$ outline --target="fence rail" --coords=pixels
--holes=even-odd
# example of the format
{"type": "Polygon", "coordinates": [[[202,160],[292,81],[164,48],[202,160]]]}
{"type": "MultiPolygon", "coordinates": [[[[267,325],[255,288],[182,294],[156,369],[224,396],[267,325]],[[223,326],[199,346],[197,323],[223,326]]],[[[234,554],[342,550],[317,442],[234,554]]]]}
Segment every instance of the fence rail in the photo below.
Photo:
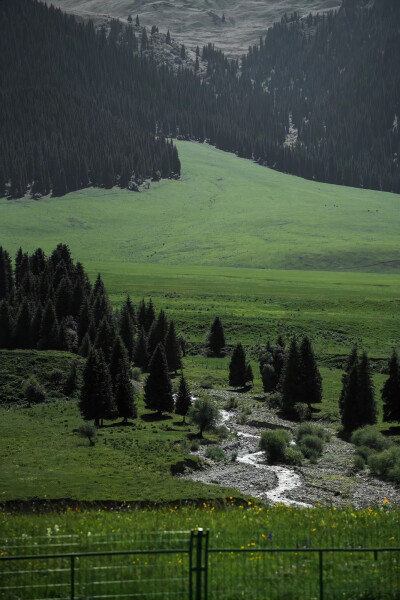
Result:
{"type": "Polygon", "coordinates": [[[200,528],[187,535],[187,543],[168,548],[85,552],[71,552],[56,554],[5,555],[0,557],[0,600],[17,598],[23,600],[87,600],[128,598],[133,599],[181,598],[185,600],[235,600],[241,598],[248,600],[275,599],[296,600],[304,597],[310,600],[362,599],[397,600],[400,596],[400,548],[269,548],[265,547],[215,548],[209,546],[210,532],[200,528]]]}

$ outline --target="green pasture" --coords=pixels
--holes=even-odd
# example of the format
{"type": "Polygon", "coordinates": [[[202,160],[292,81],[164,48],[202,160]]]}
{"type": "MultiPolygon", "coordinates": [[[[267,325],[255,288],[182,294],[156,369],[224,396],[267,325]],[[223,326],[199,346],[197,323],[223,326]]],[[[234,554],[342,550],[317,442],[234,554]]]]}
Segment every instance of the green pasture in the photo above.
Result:
{"type": "Polygon", "coordinates": [[[181,180],[152,183],[150,190],[136,193],[116,188],[111,190],[87,189],[59,198],[45,198],[38,200],[0,200],[0,237],[2,245],[14,254],[21,244],[27,250],[34,250],[39,244],[48,252],[59,242],[69,243],[75,258],[85,264],[89,261],[170,265],[198,265],[268,269],[387,272],[399,273],[400,268],[400,253],[398,238],[400,222],[399,197],[393,194],[322,184],[279,173],[203,144],[187,142],[177,142],[183,168],[181,180]]]}
{"type": "Polygon", "coordinates": [[[379,506],[364,511],[321,509],[304,510],[281,506],[268,509],[249,502],[236,506],[228,499],[224,510],[207,501],[201,506],[181,507],[177,504],[164,509],[142,510],[123,503],[110,513],[105,505],[96,511],[82,511],[73,503],[65,506],[62,514],[0,515],[0,522],[3,526],[0,542],[0,597],[7,598],[16,593],[22,599],[56,597],[96,597],[100,594],[119,599],[132,595],[149,598],[163,597],[168,598],[189,597],[189,541],[192,531],[198,531],[200,527],[210,530],[210,545],[207,552],[207,571],[203,573],[208,583],[208,598],[230,600],[244,598],[259,600],[266,597],[276,600],[301,598],[332,600],[396,600],[399,588],[398,511],[388,508],[389,503],[383,498],[379,506]],[[47,554],[78,552],[138,552],[122,556],[82,556],[74,561],[74,595],[70,595],[71,579],[69,558],[42,558],[47,554]],[[321,547],[326,549],[341,548],[342,552],[326,551],[322,559],[314,550],[321,547]],[[10,562],[7,557],[25,554],[26,559],[10,562]],[[356,550],[367,547],[372,549],[361,553],[356,550]]]}

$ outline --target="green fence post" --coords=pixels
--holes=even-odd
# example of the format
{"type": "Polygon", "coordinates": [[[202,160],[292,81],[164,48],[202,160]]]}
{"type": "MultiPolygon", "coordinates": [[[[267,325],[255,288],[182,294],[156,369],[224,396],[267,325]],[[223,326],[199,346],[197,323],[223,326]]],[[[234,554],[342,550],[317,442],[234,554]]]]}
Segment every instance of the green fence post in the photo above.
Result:
{"type": "Polygon", "coordinates": [[[323,551],[319,549],[319,580],[320,596],[320,600],[323,600],[324,596],[323,567],[323,551]]]}
{"type": "Polygon", "coordinates": [[[189,548],[189,600],[193,600],[193,553],[194,539],[195,533],[193,529],[191,532],[189,548]]]}
{"type": "Polygon", "coordinates": [[[196,589],[195,600],[202,600],[202,552],[203,532],[203,528],[198,528],[197,534],[196,557],[196,568],[195,566],[196,574],[196,589]]]}
{"type": "Polygon", "coordinates": [[[70,560],[70,582],[71,600],[75,600],[75,570],[74,555],[71,555],[70,560]]]}
{"type": "Polygon", "coordinates": [[[209,529],[206,530],[205,542],[205,546],[204,565],[204,600],[208,600],[208,558],[209,552],[208,554],[209,542],[209,529]]]}

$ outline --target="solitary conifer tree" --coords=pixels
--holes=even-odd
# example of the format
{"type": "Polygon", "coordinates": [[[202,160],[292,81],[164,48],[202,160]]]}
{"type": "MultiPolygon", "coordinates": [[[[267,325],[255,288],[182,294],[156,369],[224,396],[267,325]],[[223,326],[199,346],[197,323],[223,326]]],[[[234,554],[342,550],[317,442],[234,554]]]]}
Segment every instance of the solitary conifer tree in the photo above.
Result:
{"type": "Polygon", "coordinates": [[[212,324],[208,338],[208,348],[210,353],[217,356],[220,356],[222,351],[225,346],[225,339],[224,330],[221,322],[218,316],[217,316],[212,324]]]}
{"type": "Polygon", "coordinates": [[[160,414],[163,412],[172,412],[174,407],[171,383],[169,375],[167,362],[163,345],[160,343],[156,348],[150,361],[149,370],[149,375],[146,381],[144,398],[147,408],[156,411],[160,414]]]}
{"type": "Polygon", "coordinates": [[[383,420],[387,422],[393,421],[400,422],[400,370],[397,353],[394,350],[392,356],[389,362],[389,376],[382,389],[383,415],[383,420]]]}
{"type": "Polygon", "coordinates": [[[188,412],[192,402],[191,398],[191,394],[189,388],[185,379],[183,375],[181,377],[178,394],[176,399],[175,412],[179,415],[183,416],[183,422],[185,422],[185,418],[188,412]]]}
{"type": "Polygon", "coordinates": [[[376,406],[372,378],[370,371],[369,362],[365,352],[359,360],[354,361],[355,354],[354,349],[349,358],[348,365],[352,364],[349,372],[343,380],[343,387],[341,395],[341,405],[340,410],[342,423],[345,433],[350,433],[356,429],[365,425],[371,425],[377,423],[376,406]]]}
{"type": "Polygon", "coordinates": [[[245,352],[243,348],[241,343],[238,343],[233,352],[229,366],[229,385],[236,387],[241,387],[245,386],[247,379],[246,380],[247,372],[246,359],[245,352]]]}

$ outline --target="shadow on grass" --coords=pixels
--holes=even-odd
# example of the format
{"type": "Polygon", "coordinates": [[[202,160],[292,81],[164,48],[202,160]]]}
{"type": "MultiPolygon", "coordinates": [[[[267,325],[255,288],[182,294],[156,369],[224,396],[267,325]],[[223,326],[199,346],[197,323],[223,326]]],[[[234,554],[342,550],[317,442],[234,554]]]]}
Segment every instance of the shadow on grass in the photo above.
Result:
{"type": "Polygon", "coordinates": [[[395,436],[400,436],[400,425],[398,426],[390,426],[388,429],[382,430],[382,434],[388,437],[395,436]]]}
{"type": "Polygon", "coordinates": [[[147,422],[157,422],[162,421],[169,420],[173,419],[171,415],[155,412],[157,413],[148,413],[142,414],[140,418],[144,421],[147,422]]]}

